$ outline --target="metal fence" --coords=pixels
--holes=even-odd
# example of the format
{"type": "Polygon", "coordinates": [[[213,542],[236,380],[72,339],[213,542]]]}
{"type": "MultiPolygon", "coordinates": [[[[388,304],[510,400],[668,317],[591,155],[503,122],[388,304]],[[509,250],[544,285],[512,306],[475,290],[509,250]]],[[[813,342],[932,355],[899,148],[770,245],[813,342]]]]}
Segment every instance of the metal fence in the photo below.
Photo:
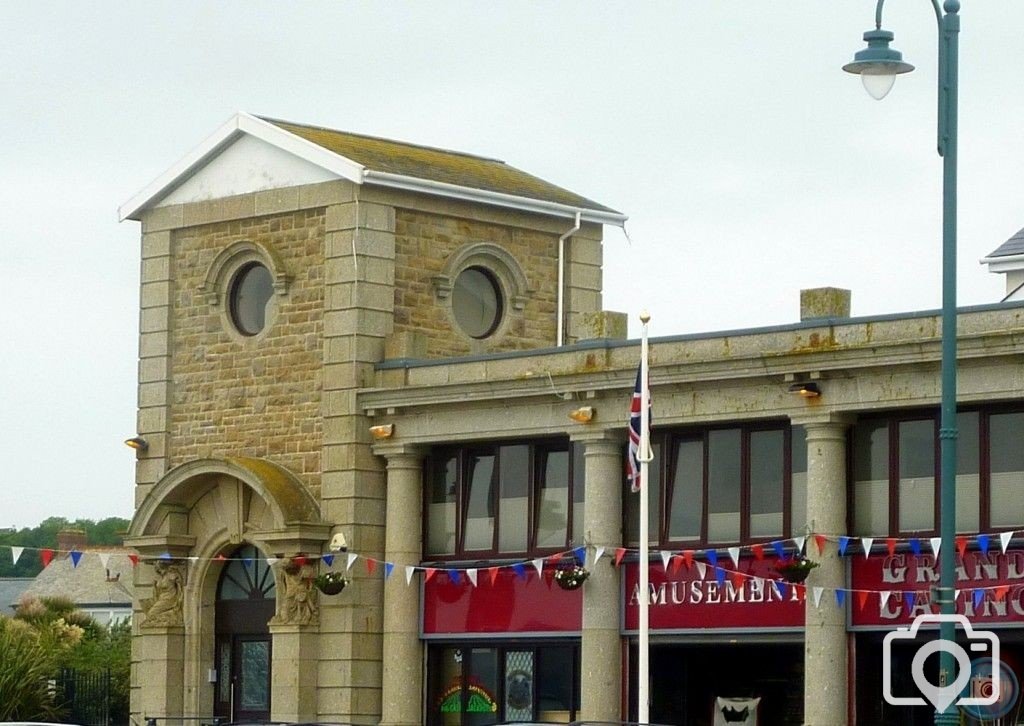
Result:
{"type": "Polygon", "coordinates": [[[66,722],[90,726],[111,726],[110,699],[111,678],[109,670],[82,673],[72,669],[62,669],[56,680],[57,701],[67,708],[66,722]]]}

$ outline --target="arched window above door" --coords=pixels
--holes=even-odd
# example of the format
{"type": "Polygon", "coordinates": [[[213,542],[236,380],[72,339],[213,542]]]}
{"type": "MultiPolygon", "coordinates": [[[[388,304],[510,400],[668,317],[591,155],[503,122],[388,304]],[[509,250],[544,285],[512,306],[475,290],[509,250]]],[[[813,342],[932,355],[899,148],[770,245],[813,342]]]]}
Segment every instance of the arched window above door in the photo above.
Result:
{"type": "Polygon", "coordinates": [[[222,573],[217,592],[217,601],[274,599],[276,595],[275,578],[270,566],[264,556],[253,545],[245,545],[232,554],[222,573]]]}

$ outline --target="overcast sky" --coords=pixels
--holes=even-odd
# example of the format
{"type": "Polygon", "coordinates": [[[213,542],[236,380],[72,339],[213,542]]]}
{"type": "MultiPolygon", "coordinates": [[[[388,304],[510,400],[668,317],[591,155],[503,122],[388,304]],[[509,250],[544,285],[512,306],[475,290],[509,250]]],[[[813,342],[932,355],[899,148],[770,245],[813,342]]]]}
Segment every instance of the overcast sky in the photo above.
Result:
{"type": "MultiPolygon", "coordinates": [[[[632,244],[614,227],[605,232],[605,308],[629,313],[631,334],[638,335],[638,312],[649,308],[653,336],[795,322],[800,288],[831,285],[852,289],[854,316],[929,309],[940,306],[941,161],[935,153],[936,28],[928,0],[889,2],[884,24],[916,72],[902,78],[882,103],[868,98],[858,79],[841,71],[873,24],[874,0],[678,0],[674,2],[190,2],[136,3],[7,2],[0,5],[0,146],[0,211],[4,238],[0,260],[0,526],[31,526],[47,516],[85,517],[132,516],[134,454],[121,443],[135,431],[139,230],[136,222],[117,223],[116,210],[238,110],[493,156],[628,214],[632,244]]],[[[961,66],[959,300],[964,305],[998,301],[1004,283],[976,262],[1024,226],[1024,1],[964,0],[961,66]]]]}

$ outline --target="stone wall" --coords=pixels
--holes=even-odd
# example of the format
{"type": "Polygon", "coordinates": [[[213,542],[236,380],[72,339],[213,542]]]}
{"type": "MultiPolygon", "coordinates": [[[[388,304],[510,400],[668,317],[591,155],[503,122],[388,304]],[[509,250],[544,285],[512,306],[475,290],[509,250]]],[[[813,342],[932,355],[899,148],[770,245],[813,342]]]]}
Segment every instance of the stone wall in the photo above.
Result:
{"type": "Polygon", "coordinates": [[[169,463],[171,467],[198,458],[244,455],[271,459],[297,474],[317,496],[320,486],[322,427],[320,412],[322,381],[323,279],[324,209],[316,209],[185,228],[174,232],[172,268],[172,347],[169,463]],[[285,295],[276,296],[277,311],[264,334],[247,338],[231,331],[221,305],[214,305],[199,291],[216,256],[228,246],[244,239],[275,249],[292,280],[285,295]]]}
{"type": "Polygon", "coordinates": [[[395,221],[395,287],[394,332],[418,331],[427,338],[427,358],[436,358],[480,352],[480,344],[462,333],[454,324],[448,311],[450,306],[436,296],[432,278],[440,273],[451,254],[472,243],[487,242],[498,244],[514,257],[528,279],[528,292],[523,310],[514,310],[505,300],[505,314],[512,316],[509,326],[502,334],[484,344],[487,353],[554,346],[556,335],[558,236],[551,233],[398,208],[395,221]]]}

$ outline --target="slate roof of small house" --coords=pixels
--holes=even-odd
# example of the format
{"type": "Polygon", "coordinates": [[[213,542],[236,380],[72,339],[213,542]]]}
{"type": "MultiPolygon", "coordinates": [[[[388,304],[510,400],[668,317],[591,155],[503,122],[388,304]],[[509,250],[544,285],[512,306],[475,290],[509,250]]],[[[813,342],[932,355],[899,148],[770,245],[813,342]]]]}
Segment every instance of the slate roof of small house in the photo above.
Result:
{"type": "Polygon", "coordinates": [[[79,606],[114,604],[131,606],[133,597],[132,564],[128,557],[129,551],[121,548],[89,548],[84,550],[76,568],[69,554],[60,554],[39,574],[24,592],[22,596],[66,596],[79,606]],[[99,555],[99,551],[110,555],[105,569],[99,555]]]}
{"type": "Polygon", "coordinates": [[[1023,228],[988,255],[986,259],[1024,254],[1024,229],[1023,228]]]}
{"type": "Polygon", "coordinates": [[[17,603],[20,599],[23,593],[33,583],[33,578],[17,577],[0,578],[0,615],[5,615],[9,616],[13,614],[17,603]]]}
{"type": "Polygon", "coordinates": [[[577,207],[614,213],[614,210],[513,167],[500,160],[459,152],[264,117],[257,117],[287,131],[360,164],[370,170],[402,175],[427,180],[552,202],[577,207]]]}

